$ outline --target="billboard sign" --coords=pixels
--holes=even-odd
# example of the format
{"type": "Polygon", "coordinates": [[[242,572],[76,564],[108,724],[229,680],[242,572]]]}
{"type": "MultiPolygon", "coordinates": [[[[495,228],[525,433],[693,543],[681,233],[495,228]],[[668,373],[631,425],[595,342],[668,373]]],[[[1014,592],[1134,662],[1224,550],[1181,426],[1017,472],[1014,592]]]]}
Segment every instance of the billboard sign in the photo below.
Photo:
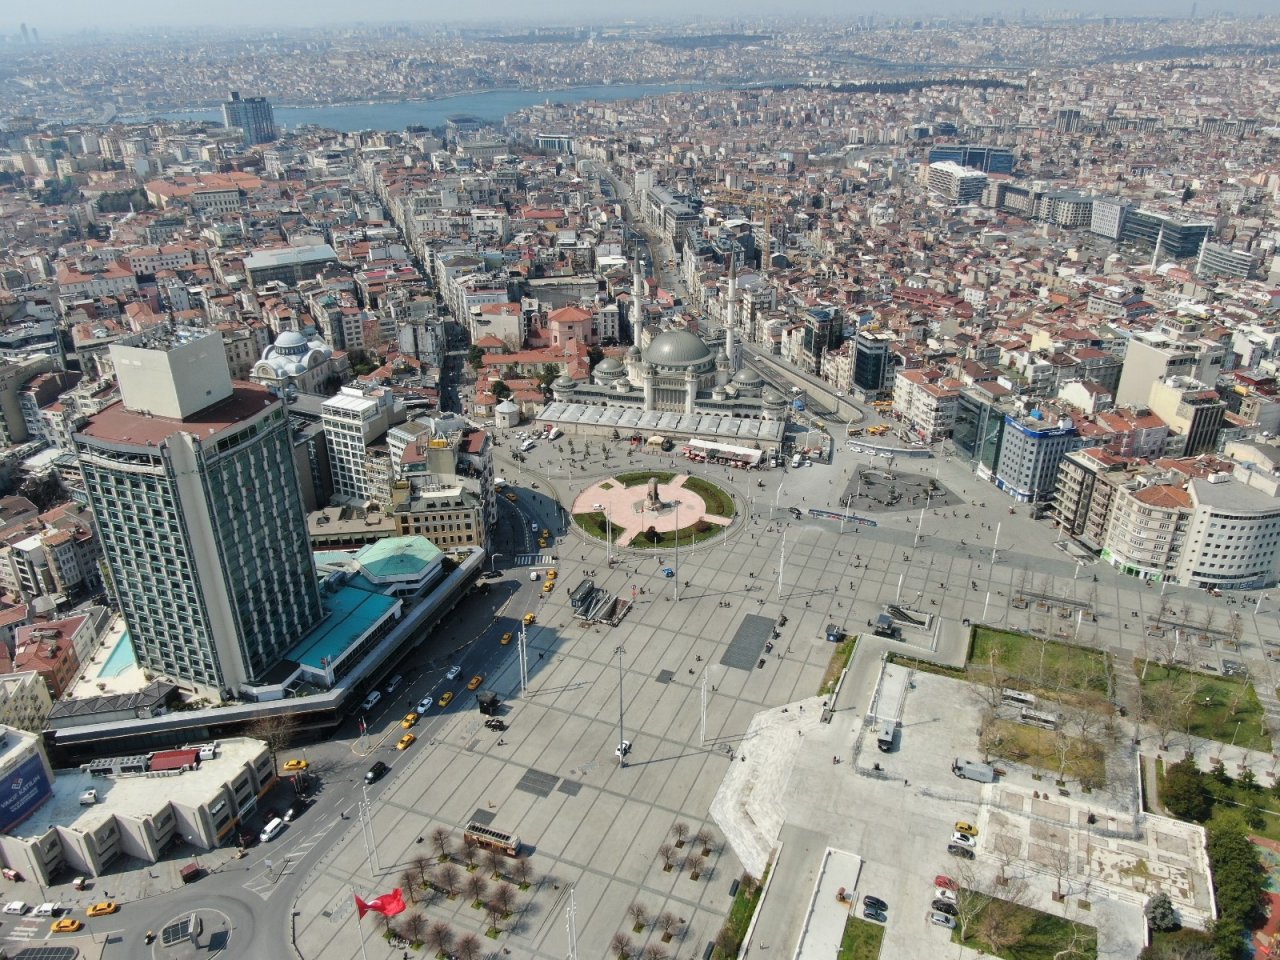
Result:
{"type": "Polygon", "coordinates": [[[52,795],[52,786],[39,753],[33,754],[0,781],[0,832],[7,832],[31,815],[42,803],[52,795]]]}

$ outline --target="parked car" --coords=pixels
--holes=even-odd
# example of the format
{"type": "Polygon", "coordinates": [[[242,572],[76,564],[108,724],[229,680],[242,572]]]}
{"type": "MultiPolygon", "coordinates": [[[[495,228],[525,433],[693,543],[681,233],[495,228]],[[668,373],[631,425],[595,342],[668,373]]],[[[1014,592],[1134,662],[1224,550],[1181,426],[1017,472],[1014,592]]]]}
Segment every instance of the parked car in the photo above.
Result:
{"type": "Polygon", "coordinates": [[[286,761],[282,768],[285,773],[298,773],[307,770],[309,766],[309,762],[304,759],[291,759],[286,761]]]}
{"type": "Polygon", "coordinates": [[[18,915],[24,915],[28,908],[27,904],[23,901],[19,900],[15,900],[6,903],[2,909],[3,914],[18,915]]]}
{"type": "Polygon", "coordinates": [[[979,832],[977,828],[971,824],[965,821],[957,821],[954,825],[954,830],[957,832],[967,834],[971,836],[976,836],[979,832]]]}
{"type": "Polygon", "coordinates": [[[874,896],[868,895],[863,897],[863,905],[868,908],[880,911],[887,911],[888,905],[884,900],[874,896]]]}
{"type": "Polygon", "coordinates": [[[33,912],[33,916],[40,917],[55,917],[60,916],[63,911],[63,905],[59,902],[45,902],[37,906],[33,912]]]}
{"type": "Polygon", "coordinates": [[[951,916],[954,916],[958,914],[957,906],[949,901],[940,899],[935,899],[931,905],[932,910],[951,916]]]}
{"type": "Polygon", "coordinates": [[[959,845],[954,843],[947,844],[947,852],[952,855],[963,859],[967,859],[971,860],[975,859],[975,854],[973,850],[968,847],[959,845]]]}
{"type": "Polygon", "coordinates": [[[972,848],[976,847],[976,840],[971,835],[961,832],[954,832],[950,842],[972,848]]]}
{"type": "Polygon", "coordinates": [[[957,892],[947,887],[936,887],[934,893],[935,898],[945,900],[953,903],[957,902],[957,892]]]}
{"type": "Polygon", "coordinates": [[[950,915],[935,911],[929,914],[929,921],[934,924],[949,929],[953,929],[957,926],[955,921],[950,915]]]}
{"type": "Polygon", "coordinates": [[[295,821],[311,805],[311,801],[307,799],[299,797],[289,808],[285,813],[283,817],[284,822],[291,823],[295,821]]]}
{"type": "Polygon", "coordinates": [[[880,911],[869,908],[864,908],[863,913],[864,918],[881,923],[887,923],[887,915],[880,911]]]}
{"type": "Polygon", "coordinates": [[[937,875],[934,879],[934,883],[935,887],[948,889],[953,891],[958,889],[958,885],[953,879],[946,875],[937,875]]]}

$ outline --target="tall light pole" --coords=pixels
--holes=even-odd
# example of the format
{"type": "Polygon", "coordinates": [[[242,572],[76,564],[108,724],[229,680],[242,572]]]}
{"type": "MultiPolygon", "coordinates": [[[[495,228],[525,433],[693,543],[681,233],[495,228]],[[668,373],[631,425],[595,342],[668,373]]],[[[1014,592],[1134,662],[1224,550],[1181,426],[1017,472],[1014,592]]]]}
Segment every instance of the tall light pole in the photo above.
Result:
{"type": "Polygon", "coordinates": [[[780,553],[778,569],[778,596],[780,604],[783,599],[783,591],[784,587],[783,572],[785,565],[785,546],[786,532],[783,531],[780,547],[780,553]]]}
{"type": "Polygon", "coordinates": [[[626,767],[625,737],[624,733],[623,694],[622,684],[623,676],[623,656],[625,652],[624,648],[620,644],[615,651],[618,658],[619,686],[619,738],[618,749],[619,767],[626,767]]]}
{"type": "Polygon", "coordinates": [[[611,521],[609,510],[607,505],[598,503],[593,505],[595,509],[603,511],[605,515],[607,527],[606,543],[607,557],[607,566],[611,565],[611,546],[612,542],[611,521]]]}
{"type": "Polygon", "coordinates": [[[996,561],[1001,525],[998,521],[995,534],[990,564],[994,564],[996,561]]]}
{"type": "Polygon", "coordinates": [[[569,942],[569,947],[567,956],[568,960],[578,960],[576,921],[576,914],[575,891],[572,885],[569,891],[569,901],[566,911],[566,924],[569,942]]]}
{"type": "Polygon", "coordinates": [[[676,527],[675,536],[675,552],[674,556],[675,586],[674,593],[675,599],[678,603],[680,597],[679,591],[680,585],[679,554],[679,539],[680,529],[678,508],[678,502],[674,506],[676,527]]]}
{"type": "Polygon", "coordinates": [[[523,696],[527,695],[528,677],[527,638],[527,625],[522,623],[518,636],[518,655],[520,670],[521,694],[523,696]]]}
{"type": "Polygon", "coordinates": [[[775,493],[774,512],[778,509],[779,503],[779,498],[783,488],[783,483],[781,480],[778,485],[775,493]]]}
{"type": "Polygon", "coordinates": [[[491,566],[490,571],[491,573],[495,572],[496,558],[506,556],[500,553],[492,553],[491,556],[491,566]]]}
{"type": "Polygon", "coordinates": [[[707,669],[704,667],[701,680],[701,742],[704,747],[706,743],[706,722],[707,700],[707,669]]]}

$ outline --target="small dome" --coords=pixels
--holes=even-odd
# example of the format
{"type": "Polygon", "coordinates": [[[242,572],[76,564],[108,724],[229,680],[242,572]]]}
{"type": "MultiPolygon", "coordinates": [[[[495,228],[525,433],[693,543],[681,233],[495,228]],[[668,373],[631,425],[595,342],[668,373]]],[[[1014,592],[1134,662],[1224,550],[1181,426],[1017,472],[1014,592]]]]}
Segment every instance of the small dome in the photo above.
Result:
{"type": "Polygon", "coordinates": [[[757,372],[750,368],[744,367],[733,376],[732,382],[744,386],[758,386],[763,383],[763,379],[757,372]]]}
{"type": "Polygon", "coordinates": [[[308,341],[302,334],[296,331],[285,331],[278,336],[274,344],[277,353],[290,354],[304,354],[308,349],[308,341]]]}
{"type": "Polygon", "coordinates": [[[639,358],[641,355],[641,350],[638,344],[632,344],[628,352],[628,356],[634,358],[639,358]]]}
{"type": "Polygon", "coordinates": [[[508,415],[519,411],[519,406],[509,399],[505,399],[496,408],[496,412],[501,414],[508,415]]]}
{"type": "Polygon", "coordinates": [[[645,356],[649,362],[663,366],[688,366],[706,362],[711,358],[711,351],[703,340],[694,334],[684,330],[669,330],[655,337],[650,344],[645,356]]]}
{"type": "Polygon", "coordinates": [[[578,383],[566,374],[563,374],[552,383],[553,390],[574,390],[578,383]]]}
{"type": "Polygon", "coordinates": [[[762,400],[767,404],[785,404],[785,398],[779,393],[771,387],[766,387],[762,392],[762,400]]]}
{"type": "Polygon", "coordinates": [[[720,346],[716,352],[715,359],[717,363],[727,363],[729,359],[723,346],[720,346]]]}
{"type": "Polygon", "coordinates": [[[595,367],[594,372],[599,373],[619,373],[623,372],[623,367],[620,361],[613,357],[606,357],[595,367]]]}

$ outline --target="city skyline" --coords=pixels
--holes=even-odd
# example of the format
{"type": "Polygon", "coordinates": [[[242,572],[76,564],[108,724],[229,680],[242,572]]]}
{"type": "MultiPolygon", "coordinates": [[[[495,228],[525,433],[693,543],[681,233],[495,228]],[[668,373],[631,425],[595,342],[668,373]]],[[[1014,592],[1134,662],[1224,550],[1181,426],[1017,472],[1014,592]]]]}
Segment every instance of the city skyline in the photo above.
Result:
{"type": "MultiPolygon", "coordinates": [[[[17,36],[24,25],[43,39],[72,36],[85,30],[113,32],[150,26],[160,29],[241,24],[278,29],[401,23],[433,23],[471,26],[506,24],[521,28],[534,24],[549,26],[585,26],[625,24],[688,23],[705,19],[731,21],[776,19],[779,15],[777,5],[753,0],[735,4],[724,0],[700,0],[695,6],[664,0],[646,6],[644,19],[613,14],[602,16],[597,5],[576,0],[558,6],[551,21],[530,17],[527,5],[504,2],[491,6],[484,18],[459,18],[452,9],[444,16],[431,16],[415,5],[398,0],[364,5],[357,11],[337,0],[286,0],[272,5],[268,13],[248,0],[229,0],[214,11],[195,13],[155,0],[132,0],[106,8],[86,0],[71,0],[60,7],[57,22],[40,22],[39,17],[7,23],[0,35],[17,36]]],[[[1124,0],[1120,3],[1103,5],[1094,0],[1064,0],[1047,7],[995,0],[966,5],[963,16],[957,16],[954,6],[923,0],[895,8],[891,16],[875,3],[849,4],[831,0],[805,0],[787,7],[788,23],[798,16],[850,21],[868,15],[885,24],[899,18],[945,17],[956,22],[986,16],[1051,20],[1060,17],[1157,17],[1168,19],[1220,16],[1258,16],[1274,13],[1274,7],[1265,0],[1250,0],[1224,5],[1192,1],[1174,8],[1157,0],[1124,0]]]]}

